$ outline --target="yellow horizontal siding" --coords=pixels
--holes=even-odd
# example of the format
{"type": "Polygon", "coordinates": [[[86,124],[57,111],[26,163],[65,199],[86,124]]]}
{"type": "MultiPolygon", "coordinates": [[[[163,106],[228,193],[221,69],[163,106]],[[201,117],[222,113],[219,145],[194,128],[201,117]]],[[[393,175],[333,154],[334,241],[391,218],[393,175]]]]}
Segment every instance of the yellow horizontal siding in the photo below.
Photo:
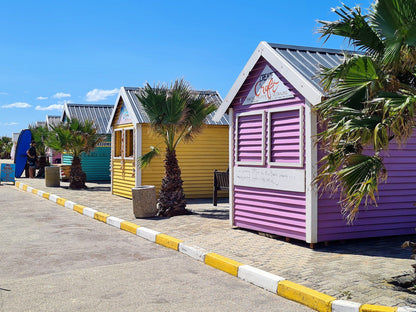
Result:
{"type": "Polygon", "coordinates": [[[122,165],[122,159],[113,159],[113,169],[112,190],[112,194],[120,196],[130,198],[132,198],[132,194],[131,190],[135,185],[135,175],[133,170],[134,168],[134,160],[128,160],[124,159],[124,164],[122,165]]]}
{"type": "MultiPolygon", "coordinates": [[[[202,132],[196,138],[193,142],[185,143],[180,143],[176,151],[179,164],[182,173],[182,177],[185,195],[188,198],[207,198],[212,196],[213,178],[213,171],[216,169],[224,172],[228,167],[228,126],[205,126],[202,132]]],[[[161,150],[162,154],[158,157],[154,159],[149,167],[142,169],[142,185],[155,185],[157,193],[161,186],[161,181],[164,175],[164,165],[163,163],[165,148],[163,144],[159,144],[162,140],[151,133],[149,125],[142,125],[142,154],[147,153],[151,146],[158,146],[161,150]]]]}

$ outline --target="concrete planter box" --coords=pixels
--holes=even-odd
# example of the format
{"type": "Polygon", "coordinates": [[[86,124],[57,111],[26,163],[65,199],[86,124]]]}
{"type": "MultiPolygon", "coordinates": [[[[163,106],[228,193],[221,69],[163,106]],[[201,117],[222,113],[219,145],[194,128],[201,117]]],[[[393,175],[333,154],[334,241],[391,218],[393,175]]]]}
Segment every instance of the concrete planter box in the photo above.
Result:
{"type": "Polygon", "coordinates": [[[132,191],[133,211],[136,218],[142,218],[153,217],[156,215],[157,211],[156,197],[155,186],[149,186],[143,185],[145,186],[141,186],[133,188],[132,191]]]}
{"type": "Polygon", "coordinates": [[[45,167],[45,186],[48,187],[59,187],[60,185],[60,168],[58,167],[45,167]]]}

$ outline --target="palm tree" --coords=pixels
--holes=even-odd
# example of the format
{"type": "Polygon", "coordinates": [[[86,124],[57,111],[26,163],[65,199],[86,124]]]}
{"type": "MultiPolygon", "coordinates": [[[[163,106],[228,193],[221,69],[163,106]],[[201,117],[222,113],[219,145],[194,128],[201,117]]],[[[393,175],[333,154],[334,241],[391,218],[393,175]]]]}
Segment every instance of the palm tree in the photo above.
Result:
{"type": "Polygon", "coordinates": [[[45,143],[49,135],[50,130],[46,127],[48,126],[43,126],[29,125],[29,130],[30,130],[32,134],[32,138],[36,143],[36,149],[37,153],[40,157],[39,158],[39,170],[37,176],[38,177],[44,177],[44,172],[46,164],[47,166],[46,152],[46,148],[45,143]]]}
{"type": "Polygon", "coordinates": [[[0,138],[0,158],[10,158],[10,155],[13,143],[11,138],[6,136],[4,136],[0,138]]]}
{"type": "Polygon", "coordinates": [[[416,95],[416,0],[377,0],[365,15],[359,7],[352,8],[345,6],[333,9],[340,19],[332,22],[318,21],[321,25],[320,31],[325,42],[334,35],[346,38],[357,53],[346,53],[344,62],[333,68],[323,68],[321,73],[322,83],[327,93],[327,97],[317,108],[323,130],[318,136],[318,140],[325,153],[321,161],[321,166],[316,180],[321,188],[335,192],[340,191],[342,211],[351,223],[354,219],[362,202],[376,204],[378,185],[387,178],[387,171],[383,161],[382,152],[388,149],[392,140],[402,145],[409,138],[415,125],[416,95]]]}
{"type": "Polygon", "coordinates": [[[55,125],[51,125],[52,131],[46,142],[47,146],[59,152],[65,152],[70,154],[73,156],[70,173],[70,183],[69,187],[72,189],[77,189],[86,188],[85,182],[86,180],[86,174],[82,171],[80,156],[83,152],[89,153],[100,143],[104,140],[103,136],[97,134],[97,130],[92,121],[81,122],[74,118],[67,121],[68,122],[55,125]]]}
{"type": "MultiPolygon", "coordinates": [[[[206,103],[205,99],[201,96],[197,96],[188,83],[183,80],[177,80],[169,86],[165,85],[157,85],[152,87],[148,84],[141,90],[137,96],[149,118],[153,130],[163,141],[166,148],[164,164],[165,170],[165,175],[163,178],[158,203],[158,216],[169,216],[187,214],[185,196],[183,190],[183,181],[181,178],[181,172],[176,155],[176,148],[181,141],[189,142],[201,131],[205,120],[208,115],[216,110],[216,106],[211,103],[206,103]]],[[[151,159],[160,153],[158,147],[151,147],[151,151],[139,158],[140,166],[144,167],[150,164],[151,159]]]]}

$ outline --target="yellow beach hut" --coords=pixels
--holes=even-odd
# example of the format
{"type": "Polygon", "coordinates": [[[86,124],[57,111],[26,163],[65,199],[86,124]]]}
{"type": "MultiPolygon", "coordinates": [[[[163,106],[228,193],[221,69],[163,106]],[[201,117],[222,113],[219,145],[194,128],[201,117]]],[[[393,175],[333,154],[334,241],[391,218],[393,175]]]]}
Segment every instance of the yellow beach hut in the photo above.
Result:
{"type": "MultiPolygon", "coordinates": [[[[157,194],[158,194],[164,174],[163,156],[157,157],[148,167],[141,169],[137,162],[138,157],[148,152],[151,146],[159,146],[164,153],[162,140],[153,133],[147,116],[136,95],[140,88],[121,87],[107,129],[111,134],[111,176],[112,194],[132,199],[132,188],[144,185],[155,185],[157,194]]],[[[176,151],[182,173],[183,185],[186,198],[207,198],[212,196],[213,182],[213,173],[215,169],[225,171],[228,167],[228,116],[223,116],[217,123],[212,120],[213,115],[209,115],[206,120],[202,131],[193,142],[179,144],[176,151]]],[[[195,91],[218,106],[223,101],[217,91],[195,91]]]]}

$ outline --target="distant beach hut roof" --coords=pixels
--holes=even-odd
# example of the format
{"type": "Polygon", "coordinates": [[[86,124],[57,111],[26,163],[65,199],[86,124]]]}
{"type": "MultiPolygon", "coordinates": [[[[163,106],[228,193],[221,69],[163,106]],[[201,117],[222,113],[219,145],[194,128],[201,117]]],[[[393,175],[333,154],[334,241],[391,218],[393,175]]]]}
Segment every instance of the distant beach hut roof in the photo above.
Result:
{"type": "MultiPolygon", "coordinates": [[[[121,87],[119,94],[116,101],[110,120],[108,124],[107,131],[110,131],[112,124],[114,118],[117,110],[117,106],[120,102],[122,100],[130,114],[134,124],[147,123],[151,123],[143,107],[136,96],[141,88],[135,87],[121,87]]],[[[222,104],[222,99],[218,92],[209,90],[203,91],[199,90],[194,92],[198,96],[203,96],[207,102],[212,102],[218,107],[222,104]]],[[[218,122],[213,120],[214,112],[205,119],[205,124],[210,125],[229,125],[228,116],[224,115],[218,122]]]]}
{"type": "Polygon", "coordinates": [[[82,104],[66,103],[60,120],[65,122],[68,118],[70,119],[75,118],[83,122],[83,121],[88,120],[93,121],[97,128],[99,134],[103,134],[107,133],[106,128],[112,112],[114,105],[108,104],[82,104]]]}
{"type": "Polygon", "coordinates": [[[51,124],[53,126],[59,124],[61,121],[61,116],[58,116],[46,115],[46,126],[50,129],[51,124]]]}

